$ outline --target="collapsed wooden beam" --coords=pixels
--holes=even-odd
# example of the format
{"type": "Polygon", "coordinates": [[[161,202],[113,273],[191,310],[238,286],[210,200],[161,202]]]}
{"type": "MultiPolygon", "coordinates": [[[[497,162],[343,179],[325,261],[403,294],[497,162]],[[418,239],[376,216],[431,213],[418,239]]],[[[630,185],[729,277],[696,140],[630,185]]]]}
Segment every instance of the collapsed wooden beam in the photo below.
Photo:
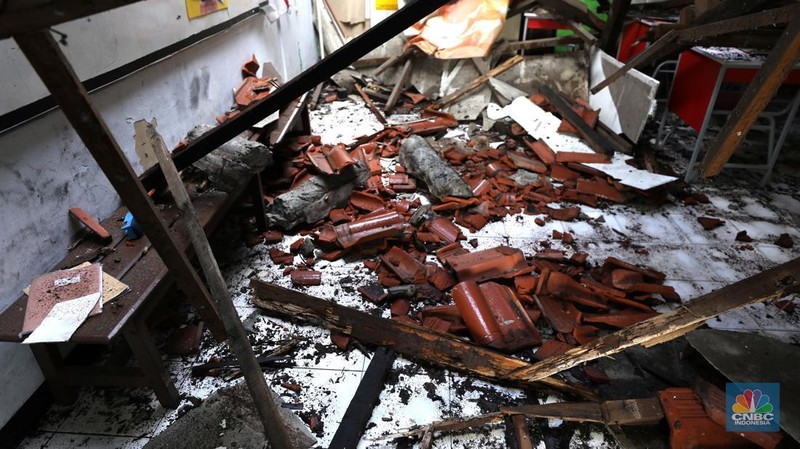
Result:
{"type": "Polygon", "coordinates": [[[753,303],[780,298],[788,294],[800,292],[800,258],[798,258],[700,297],[672,311],[641,322],[616,332],[599,338],[590,343],[572,349],[563,354],[546,359],[514,375],[529,381],[545,378],[590,361],[618,353],[631,346],[640,345],[646,346],[674,339],[701,325],[707,320],[730,310],[753,303]]]}
{"type": "Polygon", "coordinates": [[[493,51],[493,55],[498,56],[505,54],[512,53],[522,50],[528,50],[553,47],[563,45],[578,44],[583,42],[583,40],[577,36],[562,36],[560,37],[535,39],[526,41],[508,42],[499,45],[496,50],[493,51]]]}
{"type": "Polygon", "coordinates": [[[366,426],[369,422],[374,407],[377,403],[387,375],[395,359],[393,350],[380,346],[375,352],[354,396],[349,405],[329,446],[330,448],[345,449],[355,449],[358,444],[366,426]]]}
{"type": "MultiPolygon", "coordinates": [[[[387,18],[363,33],[272,92],[265,98],[252,104],[230,119],[193,141],[182,150],[172,155],[177,169],[182,170],[268,116],[315,87],[377,47],[390,38],[402,32],[407,28],[445,4],[449,0],[418,0],[408,4],[387,18]]],[[[142,182],[149,188],[164,185],[163,173],[155,166],[142,174],[142,182]]]]}
{"type": "Polygon", "coordinates": [[[718,174],[730,158],[739,145],[745,138],[760,114],[772,99],[786,78],[792,70],[800,57],[800,13],[796,13],[780,39],[752,81],[748,86],[738,104],[727,118],[725,125],[709,148],[703,161],[701,169],[703,177],[710,177],[718,174]]]}
{"type": "Polygon", "coordinates": [[[717,5],[709,9],[702,14],[698,16],[693,20],[692,25],[699,25],[737,17],[755,10],[759,7],[768,2],[770,0],[724,0],[717,5]]]}
{"type": "Polygon", "coordinates": [[[612,2],[611,7],[606,24],[601,34],[599,46],[604,51],[610,55],[616,55],[618,50],[619,42],[630,6],[632,0],[616,0],[612,2]]]}
{"type": "Polygon", "coordinates": [[[490,78],[494,77],[508,70],[525,59],[517,54],[472,81],[462,88],[452,93],[433,105],[433,108],[440,109],[453,103],[488,82],[490,78]]]}
{"type": "Polygon", "coordinates": [[[551,104],[558,110],[559,114],[573,126],[584,141],[596,152],[606,154],[613,154],[615,145],[609,141],[597,131],[589,126],[578,113],[574,111],[570,105],[555,91],[547,85],[541,85],[538,90],[547,100],[551,104]]]}
{"type": "MultiPolygon", "coordinates": [[[[399,354],[452,369],[476,375],[487,379],[520,385],[535,386],[521,380],[517,374],[533,366],[527,362],[498,353],[464,341],[452,335],[433,331],[420,326],[378,317],[328,301],[252,278],[250,285],[254,290],[253,304],[263,309],[296,319],[320,324],[326,327],[349,335],[365,343],[389,347],[399,354]]],[[[538,380],[538,386],[593,399],[597,396],[590,390],[555,378],[544,377],[538,380]]]]}

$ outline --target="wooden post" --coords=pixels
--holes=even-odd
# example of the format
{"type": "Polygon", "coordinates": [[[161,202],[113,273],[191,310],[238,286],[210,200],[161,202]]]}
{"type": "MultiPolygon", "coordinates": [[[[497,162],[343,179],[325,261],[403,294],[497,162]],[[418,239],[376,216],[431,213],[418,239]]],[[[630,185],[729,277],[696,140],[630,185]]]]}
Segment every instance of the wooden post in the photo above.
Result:
{"type": "Polygon", "coordinates": [[[178,172],[161,137],[157,133],[152,124],[148,123],[145,131],[150,141],[178,208],[183,211],[182,218],[188,230],[189,236],[219,311],[222,322],[228,335],[228,344],[236,356],[252,396],[266,433],[272,447],[278,449],[291,449],[292,447],[287,428],[282,419],[277,405],[263,375],[243,326],[240,320],[205,233],[178,172]]]}
{"type": "Polygon", "coordinates": [[[607,21],[601,34],[599,47],[608,54],[614,56],[617,54],[619,43],[621,33],[622,34],[623,28],[631,2],[631,0],[613,0],[607,21]]]}
{"type": "Polygon", "coordinates": [[[176,279],[179,286],[194,305],[218,340],[224,339],[224,331],[208,292],[186,256],[172,239],[167,226],[162,220],[139,179],[99,113],[95,108],[87,92],[49,31],[14,36],[21,50],[60,106],[66,117],[125,204],[141,225],[157,252],[176,279]]]}
{"type": "Polygon", "coordinates": [[[513,67],[524,60],[523,56],[516,55],[501,63],[489,71],[483,74],[455,92],[451,93],[441,100],[432,106],[436,109],[440,109],[453,103],[469,93],[477,89],[485,83],[489,81],[489,79],[498,75],[513,67]]]}
{"type": "Polygon", "coordinates": [[[410,78],[413,66],[413,57],[409,57],[405,62],[399,79],[391,93],[389,99],[384,107],[384,111],[387,115],[393,110],[409,79],[410,78]]]}
{"type": "Polygon", "coordinates": [[[795,65],[800,57],[800,13],[796,13],[783,32],[782,36],[732,112],[728,117],[720,133],[710,147],[703,161],[701,169],[703,177],[710,177],[718,174],[739,145],[743,141],[761,112],[773,97],[795,65]]]}

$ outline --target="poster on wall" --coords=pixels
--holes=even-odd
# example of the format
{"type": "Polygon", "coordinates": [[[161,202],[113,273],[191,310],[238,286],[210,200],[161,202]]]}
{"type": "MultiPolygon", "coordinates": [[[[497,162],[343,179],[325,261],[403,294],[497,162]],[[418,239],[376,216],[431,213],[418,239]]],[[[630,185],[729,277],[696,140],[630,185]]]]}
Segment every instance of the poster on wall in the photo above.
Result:
{"type": "Polygon", "coordinates": [[[398,10],[398,0],[375,0],[375,10],[398,10]]]}
{"type": "Polygon", "coordinates": [[[186,0],[186,8],[189,19],[193,19],[199,17],[228,8],[228,0],[186,0]]]}

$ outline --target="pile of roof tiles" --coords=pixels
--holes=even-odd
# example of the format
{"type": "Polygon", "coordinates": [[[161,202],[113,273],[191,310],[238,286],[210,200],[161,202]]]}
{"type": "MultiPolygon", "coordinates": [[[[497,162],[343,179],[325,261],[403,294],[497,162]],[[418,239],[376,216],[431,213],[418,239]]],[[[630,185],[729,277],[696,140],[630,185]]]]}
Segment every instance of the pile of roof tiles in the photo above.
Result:
{"type": "MultiPolygon", "coordinates": [[[[322,144],[316,136],[293,138],[274,148],[277,172],[266,184],[272,194],[293,189],[315,175],[333,176],[356,163],[368,169],[370,178],[352,193],[348,205],[331,210],[326,220],[304,227],[288,253],[272,247],[269,254],[274,264],[284,266],[294,285],[320,285],[323,273],[313,270],[316,256],[326,260],[359,258],[376,276],[376,281],[358,289],[365,300],[389,308],[393,319],[416,323],[437,331],[470,336],[476,343],[509,353],[540,346],[534,357],[542,359],[591,341],[604,331],[622,328],[656,315],[652,307],[664,301],[681,301],[673,288],[663,285],[665,275],[609,257],[600,267],[587,264],[588,254],[578,251],[571,234],[554,231],[552,238],[576,250],[571,256],[543,242],[544,250],[530,255],[505,245],[476,252],[477,240],[467,241],[457,224],[473,232],[510,214],[538,215],[534,222],[543,227],[550,220],[572,221],[580,217],[580,206],[553,207],[558,203],[568,202],[596,206],[603,201],[624,202],[636,193],[566,155],[557,155],[541,141],[533,141],[524,135],[512,136],[495,148],[482,135],[472,139],[462,148],[451,146],[440,148],[440,155],[457,171],[473,191],[470,198],[444,197],[428,205],[409,193],[425,193],[424,185],[396,162],[384,170],[380,159],[395,161],[403,139],[411,134],[434,135],[458,124],[450,114],[424,109],[422,121],[390,127],[351,146],[322,144]],[[293,266],[296,254],[302,255],[304,262],[293,266]]],[[[588,122],[596,121],[596,114],[583,104],[578,110],[588,122]]],[[[265,236],[267,242],[279,242],[283,235],[273,230],[265,236]]],[[[607,156],[590,155],[593,163],[607,156]]]]}

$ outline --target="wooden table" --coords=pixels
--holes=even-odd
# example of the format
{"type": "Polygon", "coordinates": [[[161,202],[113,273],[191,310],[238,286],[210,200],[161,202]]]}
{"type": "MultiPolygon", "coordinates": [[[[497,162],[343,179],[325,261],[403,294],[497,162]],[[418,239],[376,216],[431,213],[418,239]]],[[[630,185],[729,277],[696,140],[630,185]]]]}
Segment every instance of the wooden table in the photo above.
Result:
{"type": "MultiPolygon", "coordinates": [[[[173,290],[175,282],[155,250],[151,249],[147,236],[133,241],[125,240],[121,226],[127,210],[123,206],[101,224],[112,234],[113,242],[105,246],[90,236],[70,251],[68,255],[55,266],[54,270],[68,268],[88,260],[102,263],[104,271],[128,285],[130,289],[115,300],[104,305],[103,313],[88,318],[70,339],[70,343],[82,345],[108,345],[119,336],[123,338],[138,364],[138,368],[121,366],[84,366],[67,364],[61,354],[59,342],[29,345],[58,404],[68,404],[76,399],[75,386],[123,386],[146,387],[152,388],[163,407],[174,408],[179,404],[179,394],[166,370],[147,325],[147,319],[166,293],[173,290]]],[[[230,209],[239,192],[234,195],[213,191],[196,195],[193,202],[207,233],[211,233],[230,209]]],[[[0,341],[20,343],[24,338],[20,334],[23,322],[27,296],[23,294],[19,299],[0,314],[0,341]]],[[[171,206],[165,206],[159,213],[170,226],[170,231],[178,244],[184,251],[191,252],[188,238],[179,219],[179,211],[171,206]]]]}

